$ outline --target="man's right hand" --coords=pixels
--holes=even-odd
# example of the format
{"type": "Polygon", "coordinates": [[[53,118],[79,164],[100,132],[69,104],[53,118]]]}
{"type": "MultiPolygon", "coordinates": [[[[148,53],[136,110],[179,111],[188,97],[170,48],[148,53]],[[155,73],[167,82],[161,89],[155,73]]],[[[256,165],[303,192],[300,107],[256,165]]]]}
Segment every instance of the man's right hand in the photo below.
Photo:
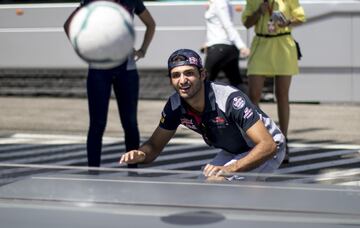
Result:
{"type": "Polygon", "coordinates": [[[146,156],[146,155],[143,151],[137,150],[132,150],[122,155],[119,162],[120,164],[124,163],[131,164],[141,163],[145,160],[146,156]]]}

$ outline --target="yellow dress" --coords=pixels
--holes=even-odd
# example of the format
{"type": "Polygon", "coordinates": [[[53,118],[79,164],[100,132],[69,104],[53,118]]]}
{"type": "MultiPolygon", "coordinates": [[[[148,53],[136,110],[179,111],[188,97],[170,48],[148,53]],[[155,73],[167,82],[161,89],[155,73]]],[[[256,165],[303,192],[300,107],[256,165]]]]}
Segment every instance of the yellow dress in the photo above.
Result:
{"type": "MultiPolygon", "coordinates": [[[[251,45],[251,51],[248,62],[247,74],[250,75],[273,76],[280,75],[294,75],[299,73],[299,71],[296,46],[293,37],[290,35],[272,37],[272,38],[255,36],[251,45]]],[[[299,0],[269,0],[269,5],[273,7],[273,11],[281,11],[286,18],[304,22],[305,20],[305,16],[303,8],[299,5],[299,0]]],[[[255,25],[255,29],[254,30],[256,34],[273,35],[291,32],[291,27],[285,27],[281,28],[277,26],[274,28],[276,29],[274,33],[268,33],[268,24],[270,17],[270,13],[268,12],[261,16],[255,25]]],[[[259,7],[263,0],[246,0],[246,7],[242,15],[243,24],[246,21],[247,17],[252,15],[259,7]]]]}

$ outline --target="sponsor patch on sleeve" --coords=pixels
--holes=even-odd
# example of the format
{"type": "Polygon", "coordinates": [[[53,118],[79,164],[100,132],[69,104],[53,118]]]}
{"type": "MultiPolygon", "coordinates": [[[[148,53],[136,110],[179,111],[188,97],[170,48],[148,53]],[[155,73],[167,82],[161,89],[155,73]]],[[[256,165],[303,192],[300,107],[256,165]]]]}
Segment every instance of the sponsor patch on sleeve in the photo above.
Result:
{"type": "Polygon", "coordinates": [[[249,119],[253,114],[253,110],[251,108],[247,107],[246,107],[244,111],[244,116],[242,116],[246,119],[249,119]]]}
{"type": "Polygon", "coordinates": [[[234,109],[238,110],[244,107],[245,106],[245,102],[244,98],[243,98],[240,96],[233,98],[233,100],[232,104],[234,109]]]}
{"type": "Polygon", "coordinates": [[[161,123],[164,123],[165,121],[166,114],[163,112],[162,112],[160,120],[161,123]]]}

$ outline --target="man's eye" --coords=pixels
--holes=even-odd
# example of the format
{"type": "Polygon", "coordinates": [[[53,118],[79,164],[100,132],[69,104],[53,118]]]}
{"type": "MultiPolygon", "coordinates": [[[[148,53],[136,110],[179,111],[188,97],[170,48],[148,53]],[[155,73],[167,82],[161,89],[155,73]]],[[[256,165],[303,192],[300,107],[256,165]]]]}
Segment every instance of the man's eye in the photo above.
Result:
{"type": "Polygon", "coordinates": [[[184,75],[189,76],[193,76],[194,74],[194,72],[192,71],[188,71],[184,73],[184,75]]]}
{"type": "Polygon", "coordinates": [[[177,78],[181,75],[179,73],[175,73],[170,75],[172,76],[170,77],[175,78],[177,78]]]}

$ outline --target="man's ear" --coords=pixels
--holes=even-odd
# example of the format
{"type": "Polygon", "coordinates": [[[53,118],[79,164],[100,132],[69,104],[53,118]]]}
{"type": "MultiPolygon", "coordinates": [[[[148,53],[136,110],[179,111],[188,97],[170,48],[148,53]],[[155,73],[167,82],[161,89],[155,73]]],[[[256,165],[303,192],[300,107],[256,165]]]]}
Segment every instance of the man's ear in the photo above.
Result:
{"type": "Polygon", "coordinates": [[[201,68],[203,69],[200,69],[200,76],[202,80],[205,80],[207,76],[207,72],[205,68],[201,68]]]}

